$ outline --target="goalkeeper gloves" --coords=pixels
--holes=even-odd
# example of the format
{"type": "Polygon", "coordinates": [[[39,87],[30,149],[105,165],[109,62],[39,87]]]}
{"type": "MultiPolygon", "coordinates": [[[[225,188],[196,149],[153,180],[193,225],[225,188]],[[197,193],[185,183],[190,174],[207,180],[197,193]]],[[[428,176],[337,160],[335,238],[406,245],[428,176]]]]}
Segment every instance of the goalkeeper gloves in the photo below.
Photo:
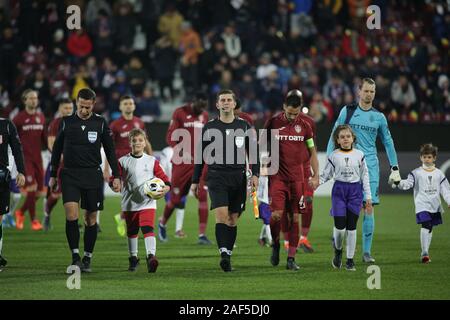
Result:
{"type": "Polygon", "coordinates": [[[400,183],[401,179],[401,178],[398,166],[392,166],[391,169],[391,173],[388,180],[388,184],[389,184],[394,188],[400,183]]]}

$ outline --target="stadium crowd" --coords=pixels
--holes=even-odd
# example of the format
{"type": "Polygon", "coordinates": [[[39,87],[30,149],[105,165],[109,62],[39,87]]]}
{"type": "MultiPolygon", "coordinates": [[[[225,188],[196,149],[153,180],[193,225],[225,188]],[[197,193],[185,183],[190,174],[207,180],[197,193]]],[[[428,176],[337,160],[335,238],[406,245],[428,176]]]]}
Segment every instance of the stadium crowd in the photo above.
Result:
{"type": "Polygon", "coordinates": [[[0,115],[10,117],[18,112],[21,92],[28,87],[39,91],[41,106],[48,120],[52,119],[61,98],[75,98],[79,89],[88,86],[99,93],[95,111],[112,120],[120,116],[119,97],[129,93],[136,98],[138,115],[146,121],[153,121],[161,117],[161,103],[172,103],[189,98],[192,93],[200,89],[212,97],[222,88],[233,89],[241,100],[242,110],[251,114],[256,119],[265,119],[279,109],[288,90],[301,88],[311,116],[318,122],[333,122],[343,105],[357,100],[356,93],[362,78],[368,76],[376,79],[377,89],[375,106],[386,115],[390,122],[450,123],[449,61],[450,12],[447,1],[361,0],[188,0],[89,0],[60,1],[16,0],[2,0],[0,6],[0,115]],[[70,31],[66,25],[66,7],[74,4],[81,8],[82,29],[70,31]],[[368,30],[366,8],[373,3],[381,8],[381,29],[368,30]]]}

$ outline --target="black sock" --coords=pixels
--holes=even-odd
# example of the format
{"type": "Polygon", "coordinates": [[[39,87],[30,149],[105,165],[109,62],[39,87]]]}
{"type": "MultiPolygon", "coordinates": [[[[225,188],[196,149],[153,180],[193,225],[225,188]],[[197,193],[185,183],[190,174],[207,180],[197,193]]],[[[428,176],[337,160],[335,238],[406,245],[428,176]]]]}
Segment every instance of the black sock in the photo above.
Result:
{"type": "Polygon", "coordinates": [[[233,250],[237,235],[237,226],[227,226],[228,231],[227,244],[227,248],[230,252],[233,250]]]}
{"type": "Polygon", "coordinates": [[[67,220],[66,221],[66,235],[70,250],[71,250],[72,254],[74,254],[73,250],[78,250],[79,246],[79,242],[80,234],[78,226],[78,220],[71,221],[67,220]]]}
{"type": "Polygon", "coordinates": [[[97,237],[97,224],[95,224],[91,226],[85,226],[84,241],[84,251],[88,253],[92,254],[93,252],[97,237]]]}
{"type": "Polygon", "coordinates": [[[222,257],[223,257],[229,254],[224,250],[227,250],[227,244],[228,234],[227,225],[222,223],[216,223],[216,228],[215,226],[216,232],[216,237],[217,245],[222,257]]]}

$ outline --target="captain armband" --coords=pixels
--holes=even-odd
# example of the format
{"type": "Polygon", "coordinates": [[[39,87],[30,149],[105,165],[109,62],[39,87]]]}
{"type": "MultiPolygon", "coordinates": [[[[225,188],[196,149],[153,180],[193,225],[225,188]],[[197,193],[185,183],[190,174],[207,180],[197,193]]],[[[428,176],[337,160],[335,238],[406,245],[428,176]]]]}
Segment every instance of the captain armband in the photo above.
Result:
{"type": "Polygon", "coordinates": [[[308,148],[313,148],[315,146],[313,138],[309,138],[311,139],[306,140],[306,144],[308,148]]]}

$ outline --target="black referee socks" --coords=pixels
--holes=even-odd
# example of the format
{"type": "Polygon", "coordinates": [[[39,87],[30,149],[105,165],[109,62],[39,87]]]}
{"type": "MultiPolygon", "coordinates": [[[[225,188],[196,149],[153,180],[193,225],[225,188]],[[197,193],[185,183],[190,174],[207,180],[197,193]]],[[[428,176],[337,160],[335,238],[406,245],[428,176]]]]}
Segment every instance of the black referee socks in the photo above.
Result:
{"type": "Polygon", "coordinates": [[[228,232],[227,239],[227,243],[226,247],[228,250],[231,255],[236,239],[237,235],[237,226],[228,226],[227,224],[227,234],[228,232]]]}
{"type": "Polygon", "coordinates": [[[95,224],[91,226],[85,226],[84,241],[84,251],[92,254],[93,252],[97,237],[97,224],[95,224]]]}
{"type": "Polygon", "coordinates": [[[215,227],[216,231],[215,233],[216,235],[216,239],[219,251],[223,257],[224,256],[229,254],[226,252],[227,248],[228,231],[228,227],[226,224],[220,223],[216,223],[215,227]]]}
{"type": "Polygon", "coordinates": [[[79,242],[80,234],[78,226],[78,220],[71,221],[67,220],[66,221],[66,235],[69,245],[71,251],[73,254],[73,250],[79,248],[79,242]]]}

